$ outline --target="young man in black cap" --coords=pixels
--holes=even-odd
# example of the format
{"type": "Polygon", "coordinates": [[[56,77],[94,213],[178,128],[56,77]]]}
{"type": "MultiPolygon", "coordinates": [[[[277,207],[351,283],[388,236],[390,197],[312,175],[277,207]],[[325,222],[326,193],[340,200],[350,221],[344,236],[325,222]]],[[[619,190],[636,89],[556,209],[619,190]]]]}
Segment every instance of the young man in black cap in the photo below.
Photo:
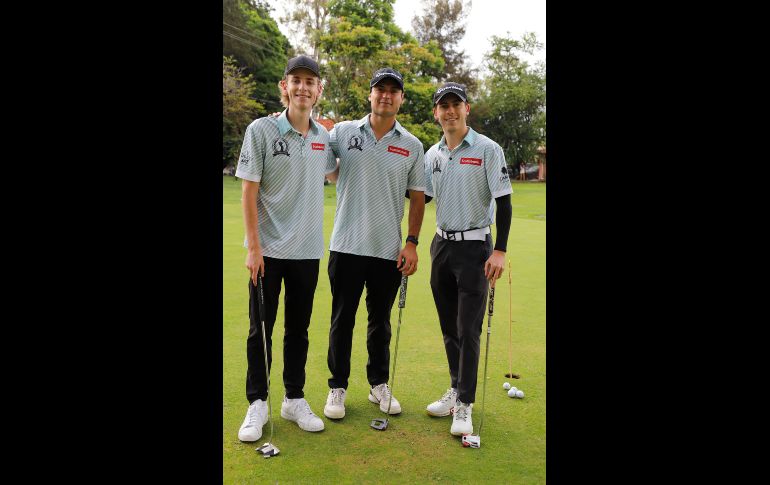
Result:
{"type": "Polygon", "coordinates": [[[427,406],[427,412],[434,416],[454,416],[450,431],[454,436],[473,432],[471,413],[475,396],[480,349],[480,340],[486,303],[488,285],[493,286],[503,272],[507,240],[511,221],[510,196],[512,192],[503,150],[497,143],[467,126],[465,122],[470,110],[464,85],[448,81],[435,92],[433,113],[443,130],[443,138],[428,150],[425,157],[426,196],[435,199],[437,229],[431,245],[431,287],[439,318],[449,367],[450,387],[441,398],[427,406]],[[496,204],[497,238],[493,249],[490,227],[493,221],[493,198],[496,204]]]}
{"type": "MultiPolygon", "coordinates": [[[[402,127],[395,118],[404,99],[403,79],[399,71],[386,67],[375,72],[370,82],[371,113],[360,120],[342,122],[335,125],[330,135],[330,143],[339,160],[338,170],[328,178],[337,182],[337,205],[333,231],[331,238],[328,270],[333,300],[327,361],[331,376],[327,382],[330,388],[324,413],[328,418],[341,419],[345,414],[345,398],[348,385],[353,329],[361,295],[365,286],[368,317],[367,346],[369,359],[366,368],[370,389],[368,399],[387,413],[391,392],[388,386],[391,331],[390,314],[402,276],[412,274],[418,269],[416,247],[424,210],[424,150],[421,142],[402,127]],[[408,189],[410,194],[408,236],[402,246],[401,222],[404,211],[404,194],[408,189]]],[[[395,414],[401,413],[401,404],[393,397],[389,412],[395,414]]]]}
{"type": "Polygon", "coordinates": [[[242,201],[248,251],[245,264],[249,272],[249,308],[250,328],[247,340],[247,361],[246,396],[250,404],[246,416],[238,434],[240,440],[249,442],[258,441],[267,418],[267,387],[257,284],[258,275],[263,277],[264,305],[268,360],[272,362],[271,337],[275,321],[282,281],[285,287],[284,358],[283,380],[286,392],[281,409],[281,417],[298,423],[301,429],[308,431],[324,430],[324,422],[313,413],[304,397],[305,370],[308,348],[308,332],[320,261],[324,251],[323,230],[323,186],[325,174],[334,171],[336,162],[329,144],[329,135],[326,129],[311,119],[311,111],[323,91],[318,64],[309,56],[301,55],[288,60],[284,78],[279,83],[282,104],[287,108],[277,117],[269,116],[255,120],[247,127],[236,173],[243,180],[242,201]]]}

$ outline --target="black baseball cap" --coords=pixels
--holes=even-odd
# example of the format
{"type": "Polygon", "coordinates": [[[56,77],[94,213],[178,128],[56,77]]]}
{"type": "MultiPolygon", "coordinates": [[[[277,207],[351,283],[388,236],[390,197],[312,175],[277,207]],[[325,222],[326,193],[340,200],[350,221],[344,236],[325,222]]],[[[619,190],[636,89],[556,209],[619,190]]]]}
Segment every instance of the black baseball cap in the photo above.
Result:
{"type": "Polygon", "coordinates": [[[434,106],[447,94],[452,93],[456,94],[463,102],[467,102],[467,95],[465,90],[466,86],[463,84],[452,82],[447,82],[437,89],[433,96],[433,100],[434,106]]]}
{"type": "Polygon", "coordinates": [[[288,75],[292,71],[299,68],[303,68],[307,69],[311,71],[320,78],[320,70],[317,62],[310,57],[306,55],[300,55],[293,58],[289,59],[286,68],[284,72],[284,76],[288,75]]]}
{"type": "Polygon", "coordinates": [[[370,88],[386,78],[390,78],[396,81],[402,91],[404,86],[403,83],[403,77],[399,72],[394,69],[389,67],[385,67],[380,69],[375,72],[371,80],[370,84],[370,88]]]}

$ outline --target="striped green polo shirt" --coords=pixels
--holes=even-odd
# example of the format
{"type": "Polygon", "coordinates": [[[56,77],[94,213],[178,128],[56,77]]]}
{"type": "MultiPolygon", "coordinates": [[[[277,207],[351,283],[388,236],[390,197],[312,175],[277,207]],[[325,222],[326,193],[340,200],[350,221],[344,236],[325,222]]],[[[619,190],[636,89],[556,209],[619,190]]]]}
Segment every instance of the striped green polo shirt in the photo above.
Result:
{"type": "Polygon", "coordinates": [[[436,205],[436,219],[438,228],[447,231],[462,231],[490,226],[493,222],[494,210],[493,199],[512,192],[503,150],[497,143],[470,128],[462,142],[453,150],[448,150],[444,136],[426,152],[425,159],[426,195],[434,197],[436,205]]]}
{"type": "MultiPolygon", "coordinates": [[[[310,130],[305,138],[290,125],[285,111],[278,117],[269,116],[257,119],[247,127],[235,176],[242,179],[260,183],[257,201],[259,233],[263,256],[281,259],[320,259],[324,253],[323,221],[324,175],[335,171],[336,161],[329,143],[329,134],[325,128],[311,119],[310,130]]],[[[248,248],[248,240],[243,244],[248,248]]]]}
{"type": "Polygon", "coordinates": [[[335,125],[330,134],[330,143],[335,154],[339,159],[339,175],[337,183],[337,204],[334,225],[329,250],[358,255],[376,257],[395,261],[402,246],[401,222],[404,212],[406,190],[424,191],[424,150],[421,142],[406,130],[396,121],[394,127],[377,142],[367,116],[360,120],[341,122],[335,125]]]}

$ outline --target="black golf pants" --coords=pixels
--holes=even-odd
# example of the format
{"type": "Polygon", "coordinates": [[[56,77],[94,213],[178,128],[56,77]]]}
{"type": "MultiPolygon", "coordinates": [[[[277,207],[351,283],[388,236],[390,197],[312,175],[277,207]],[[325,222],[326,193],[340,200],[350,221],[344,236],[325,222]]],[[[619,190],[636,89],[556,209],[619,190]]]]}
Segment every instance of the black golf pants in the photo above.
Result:
{"type": "Polygon", "coordinates": [[[330,388],[347,388],[350,374],[350,361],[355,317],[363,289],[366,287],[366,304],[368,315],[367,342],[368,358],[366,368],[368,383],[373,386],[388,382],[389,376],[389,348],[391,336],[390,314],[401,280],[401,274],[396,265],[396,261],[373,257],[330,251],[328,270],[332,295],[332,311],[327,362],[331,375],[328,384],[330,388]]]}
{"type": "Polygon", "coordinates": [[[492,238],[488,234],[485,241],[449,241],[436,234],[432,242],[430,250],[432,263],[430,283],[440,322],[449,368],[452,387],[458,389],[458,399],[464,403],[475,403],[475,398],[480,350],[480,337],[486,305],[488,283],[484,273],[484,264],[492,253],[492,238]]]}
{"type": "MultiPolygon", "coordinates": [[[[265,257],[265,273],[263,279],[263,287],[265,311],[265,331],[267,339],[268,365],[272,365],[272,333],[276,317],[282,281],[285,287],[284,304],[285,310],[283,353],[284,361],[283,380],[287,398],[292,399],[304,397],[305,369],[308,350],[308,331],[319,270],[319,259],[291,260],[265,257]]],[[[246,384],[246,393],[249,404],[257,399],[266,400],[268,391],[266,379],[258,291],[249,277],[249,311],[250,327],[247,342],[247,356],[248,364],[246,384]]]]}

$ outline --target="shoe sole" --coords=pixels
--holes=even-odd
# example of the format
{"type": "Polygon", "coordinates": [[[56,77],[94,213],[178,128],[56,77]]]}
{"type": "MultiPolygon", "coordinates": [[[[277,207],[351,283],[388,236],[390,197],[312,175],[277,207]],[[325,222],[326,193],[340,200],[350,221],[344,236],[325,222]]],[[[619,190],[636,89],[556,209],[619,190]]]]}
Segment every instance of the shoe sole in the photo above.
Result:
{"type": "Polygon", "coordinates": [[[245,439],[243,438],[239,435],[238,437],[239,441],[244,442],[250,443],[258,441],[262,436],[262,435],[259,436],[253,439],[245,439]]]}
{"type": "Polygon", "coordinates": [[[283,409],[281,412],[281,417],[285,419],[296,423],[302,430],[310,432],[316,432],[323,431],[324,427],[323,426],[318,429],[308,429],[304,428],[294,419],[284,414],[283,409]]]}
{"type": "Polygon", "coordinates": [[[345,410],[343,408],[342,414],[338,416],[336,415],[330,415],[330,413],[328,413],[326,408],[324,408],[324,414],[327,418],[332,419],[340,419],[344,418],[345,414],[345,410]]]}
{"type": "Polygon", "coordinates": [[[457,436],[461,436],[463,435],[472,433],[472,428],[471,431],[465,432],[455,432],[450,430],[451,435],[457,436]]]}
{"type": "Polygon", "coordinates": [[[444,417],[448,416],[453,415],[453,409],[451,409],[444,414],[440,414],[432,412],[431,411],[426,409],[428,415],[430,415],[436,417],[444,417]]]}
{"type": "MultiPolygon", "coordinates": [[[[380,402],[370,393],[368,396],[369,401],[375,404],[381,405],[380,404],[380,402]]],[[[401,409],[400,408],[397,412],[393,412],[395,408],[394,409],[391,404],[391,411],[388,415],[397,415],[401,413],[401,409]]],[[[387,404],[384,408],[380,405],[380,410],[383,412],[387,413],[387,404]]]]}

